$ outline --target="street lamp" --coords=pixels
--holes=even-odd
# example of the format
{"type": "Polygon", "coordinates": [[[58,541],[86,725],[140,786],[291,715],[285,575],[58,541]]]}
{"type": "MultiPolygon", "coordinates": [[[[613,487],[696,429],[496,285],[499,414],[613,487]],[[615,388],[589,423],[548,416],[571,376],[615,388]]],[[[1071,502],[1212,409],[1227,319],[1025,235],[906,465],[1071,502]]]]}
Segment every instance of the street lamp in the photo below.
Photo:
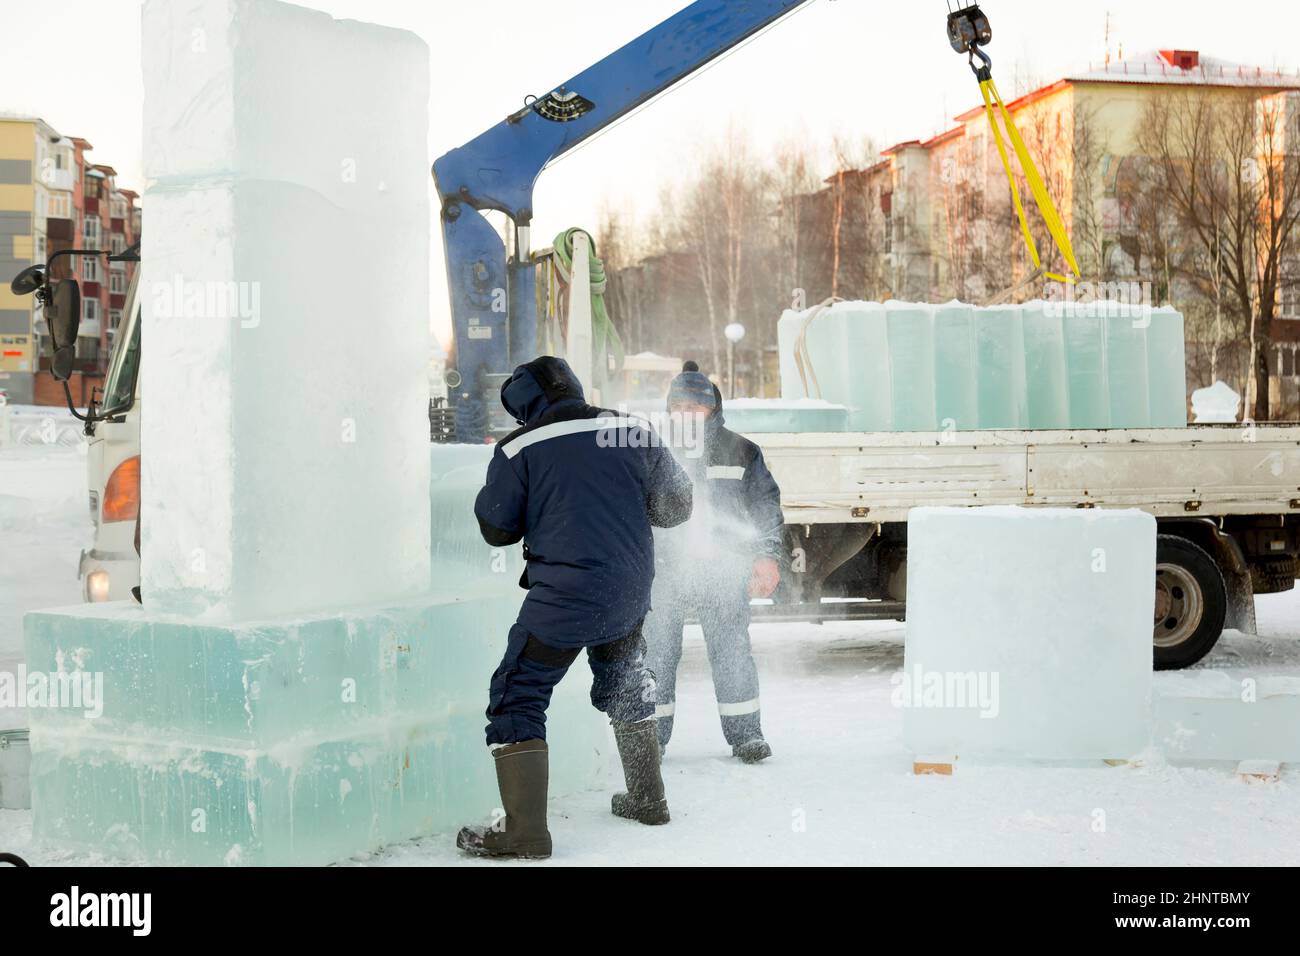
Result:
{"type": "Polygon", "coordinates": [[[730,400],[735,398],[735,367],[734,358],[735,346],[745,337],[745,327],[739,323],[730,323],[724,330],[724,335],[728,342],[728,391],[730,400]]]}

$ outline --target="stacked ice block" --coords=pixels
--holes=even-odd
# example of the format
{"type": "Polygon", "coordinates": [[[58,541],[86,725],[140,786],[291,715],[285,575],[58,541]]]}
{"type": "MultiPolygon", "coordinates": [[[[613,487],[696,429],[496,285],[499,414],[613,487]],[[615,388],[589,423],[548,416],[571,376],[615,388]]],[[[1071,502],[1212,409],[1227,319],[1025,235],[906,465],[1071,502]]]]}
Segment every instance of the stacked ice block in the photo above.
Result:
{"type": "Polygon", "coordinates": [[[935,306],[893,301],[883,303],[845,302],[804,312],[785,312],[778,325],[783,399],[812,397],[847,406],[849,431],[947,431],[1017,429],[1184,427],[1187,422],[1183,320],[1175,310],[1032,303],[978,309],[958,302],[935,306]],[[801,375],[795,355],[805,359],[801,375]]]}
{"type": "MultiPolygon", "coordinates": [[[[318,864],[490,816],[498,800],[483,734],[487,687],[519,604],[518,553],[495,552],[483,543],[471,512],[490,449],[430,448],[427,429],[428,283],[427,47],[415,36],[268,0],[148,0],[143,12],[148,233],[143,244],[144,320],[150,358],[142,368],[143,606],[95,605],[28,614],[25,627],[28,672],[100,675],[104,692],[102,716],[66,707],[30,711],[34,831],[37,840],[177,863],[318,864]]],[[[556,791],[591,781],[599,769],[608,730],[576,680],[559,692],[553,711],[556,791]]]]}
{"type": "Polygon", "coordinates": [[[1151,646],[1156,537],[1154,517],[1140,512],[992,508],[914,508],[908,522],[907,634],[904,672],[899,682],[906,743],[917,755],[1004,760],[1056,760],[1125,759],[1145,749],[1148,741],[1152,669],[1151,646]]]}

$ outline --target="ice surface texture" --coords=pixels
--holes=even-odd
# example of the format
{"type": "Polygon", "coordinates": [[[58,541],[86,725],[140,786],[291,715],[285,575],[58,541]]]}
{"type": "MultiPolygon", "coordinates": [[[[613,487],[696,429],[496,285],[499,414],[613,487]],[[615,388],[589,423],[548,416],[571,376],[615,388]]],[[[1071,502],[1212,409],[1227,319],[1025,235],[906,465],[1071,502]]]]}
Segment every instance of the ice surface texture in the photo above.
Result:
{"type": "MultiPolygon", "coordinates": [[[[500,802],[483,734],[488,681],[502,654],[517,602],[503,592],[494,597],[422,601],[295,621],[199,626],[147,613],[132,605],[95,605],[27,615],[28,669],[45,673],[79,669],[104,675],[103,716],[93,720],[77,709],[31,710],[34,835],[48,845],[176,864],[319,865],[490,816],[500,802]]],[[[605,722],[590,706],[584,674],[576,673],[558,689],[551,708],[552,792],[561,793],[592,785],[608,747],[605,722]]]]}
{"type": "Polygon", "coordinates": [[[353,22],[272,0],[148,0],[143,11],[145,157],[150,184],[144,195],[143,319],[149,357],[142,369],[143,589],[154,609],[228,621],[396,600],[417,594],[429,580],[427,418],[429,165],[427,160],[428,48],[412,33],[353,22]]]}
{"type": "MultiPolygon", "coordinates": [[[[435,478],[429,493],[435,525],[433,589],[417,601],[331,613],[231,624],[196,624],[188,617],[147,612],[133,604],[94,605],[30,614],[25,620],[28,672],[103,673],[103,716],[88,720],[81,709],[32,709],[34,831],[46,843],[174,863],[318,864],[490,816],[499,801],[483,734],[487,691],[523,593],[516,585],[522,564],[518,548],[499,550],[484,545],[471,509],[492,449],[482,446],[435,446],[429,451],[435,478]]],[[[554,794],[589,786],[598,778],[609,748],[606,721],[589,705],[587,672],[581,663],[558,690],[549,714],[554,794]]]]}
{"type": "Polygon", "coordinates": [[[849,431],[935,431],[1186,426],[1187,417],[1182,316],[1168,307],[1108,315],[1103,307],[1030,304],[976,308],[956,302],[936,306],[892,301],[884,303],[842,302],[824,310],[785,313],[778,324],[782,396],[791,400],[809,395],[847,406],[849,431]],[[801,379],[794,358],[801,331],[820,394],[807,370],[801,379]]]}
{"type": "Polygon", "coordinates": [[[978,758],[1044,760],[1124,759],[1142,751],[1148,743],[1152,671],[1151,624],[1154,607],[1155,519],[1139,511],[991,508],[918,508],[909,514],[905,673],[899,686],[906,744],[916,753],[978,758]]]}

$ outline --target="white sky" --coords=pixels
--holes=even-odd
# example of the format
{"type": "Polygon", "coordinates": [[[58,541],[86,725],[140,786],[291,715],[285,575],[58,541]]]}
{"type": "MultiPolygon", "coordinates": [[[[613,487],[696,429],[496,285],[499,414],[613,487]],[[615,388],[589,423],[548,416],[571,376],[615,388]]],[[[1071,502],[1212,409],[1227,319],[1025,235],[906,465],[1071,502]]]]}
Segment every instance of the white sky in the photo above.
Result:
{"type": "MultiPolygon", "coordinates": [[[[542,175],[535,198],[534,245],[548,245],[553,234],[572,224],[594,229],[604,203],[650,217],[662,185],[690,170],[695,146],[735,120],[760,147],[794,136],[821,150],[838,134],[855,141],[870,136],[880,145],[931,135],[946,126],[949,117],[978,103],[977,87],[963,60],[950,51],[944,32],[946,7],[942,0],[815,0],[797,13],[651,107],[592,141],[542,175]]],[[[473,137],[519,107],[526,94],[543,94],[679,9],[685,0],[573,0],[551,5],[512,0],[309,0],[304,6],[415,31],[432,50],[431,155],[412,159],[427,167],[433,158],[473,137]]],[[[40,115],[63,134],[84,136],[95,145],[94,160],[116,167],[121,185],[141,189],[141,85],[139,65],[139,0],[0,0],[0,111],[40,115]]],[[[1236,62],[1295,70],[1300,60],[1294,49],[1295,3],[1270,0],[1147,2],[1108,0],[988,0],[983,5],[993,24],[995,76],[1008,97],[1031,81],[1049,81],[1104,58],[1106,17],[1111,13],[1112,50],[1191,49],[1236,62]]],[[[444,339],[448,323],[441,246],[434,235],[432,325],[444,339]]]]}

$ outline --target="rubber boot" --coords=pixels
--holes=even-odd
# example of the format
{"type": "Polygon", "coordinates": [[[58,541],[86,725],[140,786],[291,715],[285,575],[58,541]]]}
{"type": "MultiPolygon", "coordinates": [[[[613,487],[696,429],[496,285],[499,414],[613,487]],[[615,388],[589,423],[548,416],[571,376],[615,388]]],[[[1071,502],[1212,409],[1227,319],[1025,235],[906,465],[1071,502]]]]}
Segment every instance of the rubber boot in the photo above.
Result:
{"type": "Polygon", "coordinates": [[[542,859],[552,856],[552,840],[547,827],[548,749],[545,740],[534,739],[498,748],[493,753],[504,817],[491,827],[464,827],[457,836],[457,846],[472,855],[497,858],[542,859]]]}
{"type": "Polygon", "coordinates": [[[654,718],[631,724],[614,724],[615,736],[628,791],[612,796],[611,811],[616,815],[648,825],[660,825],[668,823],[670,819],[660,768],[660,744],[654,718]]]}
{"type": "Polygon", "coordinates": [[[749,764],[758,763],[772,755],[771,748],[762,737],[758,737],[741,744],[732,747],[733,755],[737,757],[743,762],[749,764]]]}

